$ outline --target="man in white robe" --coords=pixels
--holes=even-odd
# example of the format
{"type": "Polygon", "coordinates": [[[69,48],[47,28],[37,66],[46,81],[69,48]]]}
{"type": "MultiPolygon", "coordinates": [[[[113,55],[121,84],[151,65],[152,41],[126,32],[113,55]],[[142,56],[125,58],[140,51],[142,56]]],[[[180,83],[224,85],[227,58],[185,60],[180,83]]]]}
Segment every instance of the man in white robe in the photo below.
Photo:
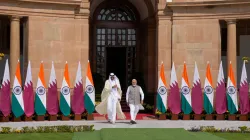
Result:
{"type": "Polygon", "coordinates": [[[131,119],[130,123],[132,124],[136,124],[135,120],[138,112],[139,112],[140,103],[142,106],[144,98],[144,94],[140,86],[137,85],[137,80],[135,79],[132,80],[132,85],[128,87],[126,95],[126,101],[128,105],[130,108],[130,113],[131,119]],[[141,95],[141,99],[140,101],[140,97],[141,95]]]}
{"type": "Polygon", "coordinates": [[[106,80],[104,88],[102,92],[101,97],[102,102],[98,105],[96,107],[96,111],[100,114],[108,114],[108,122],[115,124],[116,118],[116,114],[119,119],[124,119],[126,118],[121,108],[120,102],[122,94],[120,83],[118,78],[112,73],[111,73],[108,80],[106,80]]]}

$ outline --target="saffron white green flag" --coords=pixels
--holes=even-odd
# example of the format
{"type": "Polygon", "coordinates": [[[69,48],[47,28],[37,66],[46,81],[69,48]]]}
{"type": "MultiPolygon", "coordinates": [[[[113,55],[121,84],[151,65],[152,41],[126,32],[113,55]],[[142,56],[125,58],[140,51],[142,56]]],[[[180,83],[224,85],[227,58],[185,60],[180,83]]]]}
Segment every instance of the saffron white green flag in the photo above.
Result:
{"type": "Polygon", "coordinates": [[[227,84],[227,101],[228,109],[230,114],[234,114],[238,111],[238,107],[237,94],[236,83],[235,81],[232,65],[230,60],[230,65],[229,70],[227,84]]]}
{"type": "Polygon", "coordinates": [[[181,106],[182,110],[184,113],[185,114],[190,114],[192,111],[191,97],[191,93],[189,83],[187,72],[186,64],[184,61],[184,67],[182,76],[181,91],[181,106]]]}
{"type": "Polygon", "coordinates": [[[17,118],[23,115],[24,113],[24,106],[23,95],[21,81],[20,64],[19,59],[18,61],[15,74],[13,86],[12,95],[12,111],[15,117],[17,118]]]}
{"type": "Polygon", "coordinates": [[[212,114],[213,112],[213,107],[214,95],[214,91],[212,85],[212,77],[210,69],[210,66],[209,61],[207,65],[206,75],[204,87],[204,108],[207,114],[212,114]]]}
{"type": "Polygon", "coordinates": [[[88,60],[87,73],[86,78],[85,89],[84,100],[84,104],[85,108],[89,114],[92,114],[95,110],[95,91],[92,75],[89,61],[88,60]]]}
{"type": "Polygon", "coordinates": [[[64,77],[62,83],[60,94],[60,109],[63,115],[65,116],[69,116],[71,111],[70,94],[70,82],[68,68],[68,64],[66,61],[64,73],[64,77]]]}
{"type": "Polygon", "coordinates": [[[164,66],[162,62],[161,66],[160,75],[158,84],[157,97],[157,108],[160,112],[165,113],[167,110],[167,95],[166,80],[164,70],[164,66]]]}
{"type": "Polygon", "coordinates": [[[40,68],[37,84],[36,90],[35,101],[35,111],[37,115],[45,115],[46,113],[46,93],[45,84],[44,71],[43,62],[41,62],[40,67],[40,68]]]}

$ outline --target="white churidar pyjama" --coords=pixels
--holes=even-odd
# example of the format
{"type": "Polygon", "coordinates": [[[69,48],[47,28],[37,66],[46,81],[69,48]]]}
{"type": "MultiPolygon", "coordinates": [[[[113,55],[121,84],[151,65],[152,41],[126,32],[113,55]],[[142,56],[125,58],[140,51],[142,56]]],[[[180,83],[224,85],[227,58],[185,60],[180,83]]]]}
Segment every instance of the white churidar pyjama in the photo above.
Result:
{"type": "Polygon", "coordinates": [[[133,121],[135,121],[137,114],[139,111],[139,105],[129,104],[130,110],[130,114],[132,122],[133,121]]]}

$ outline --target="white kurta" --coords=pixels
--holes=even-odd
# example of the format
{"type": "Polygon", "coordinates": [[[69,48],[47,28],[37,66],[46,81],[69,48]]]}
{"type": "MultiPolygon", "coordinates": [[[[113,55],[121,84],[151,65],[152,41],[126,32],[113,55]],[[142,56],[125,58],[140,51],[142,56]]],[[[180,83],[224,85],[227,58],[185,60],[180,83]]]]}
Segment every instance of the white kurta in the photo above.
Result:
{"type": "MultiPolygon", "coordinates": [[[[130,114],[132,122],[133,120],[134,122],[139,111],[139,105],[129,104],[130,110],[130,114]]],[[[144,99],[144,94],[140,86],[140,92],[139,90],[141,97],[141,101],[145,100],[144,99]]],[[[130,91],[128,87],[126,94],[126,101],[128,104],[128,96],[130,91]]]]}

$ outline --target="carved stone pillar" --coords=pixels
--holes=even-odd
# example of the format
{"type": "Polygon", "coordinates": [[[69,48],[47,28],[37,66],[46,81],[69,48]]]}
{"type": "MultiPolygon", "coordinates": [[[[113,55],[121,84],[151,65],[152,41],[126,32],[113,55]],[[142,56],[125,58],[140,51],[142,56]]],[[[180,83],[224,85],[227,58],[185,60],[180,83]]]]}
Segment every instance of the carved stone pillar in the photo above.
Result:
{"type": "Polygon", "coordinates": [[[11,22],[10,33],[10,72],[11,84],[12,86],[13,82],[15,74],[17,61],[20,59],[20,17],[18,16],[11,16],[10,18],[11,22]]]}
{"type": "Polygon", "coordinates": [[[236,42],[236,20],[234,19],[230,20],[226,20],[227,24],[227,62],[228,70],[229,72],[230,61],[231,61],[233,69],[233,71],[235,75],[235,80],[236,80],[235,82],[237,83],[237,50],[236,45],[237,47],[236,42]]]}

